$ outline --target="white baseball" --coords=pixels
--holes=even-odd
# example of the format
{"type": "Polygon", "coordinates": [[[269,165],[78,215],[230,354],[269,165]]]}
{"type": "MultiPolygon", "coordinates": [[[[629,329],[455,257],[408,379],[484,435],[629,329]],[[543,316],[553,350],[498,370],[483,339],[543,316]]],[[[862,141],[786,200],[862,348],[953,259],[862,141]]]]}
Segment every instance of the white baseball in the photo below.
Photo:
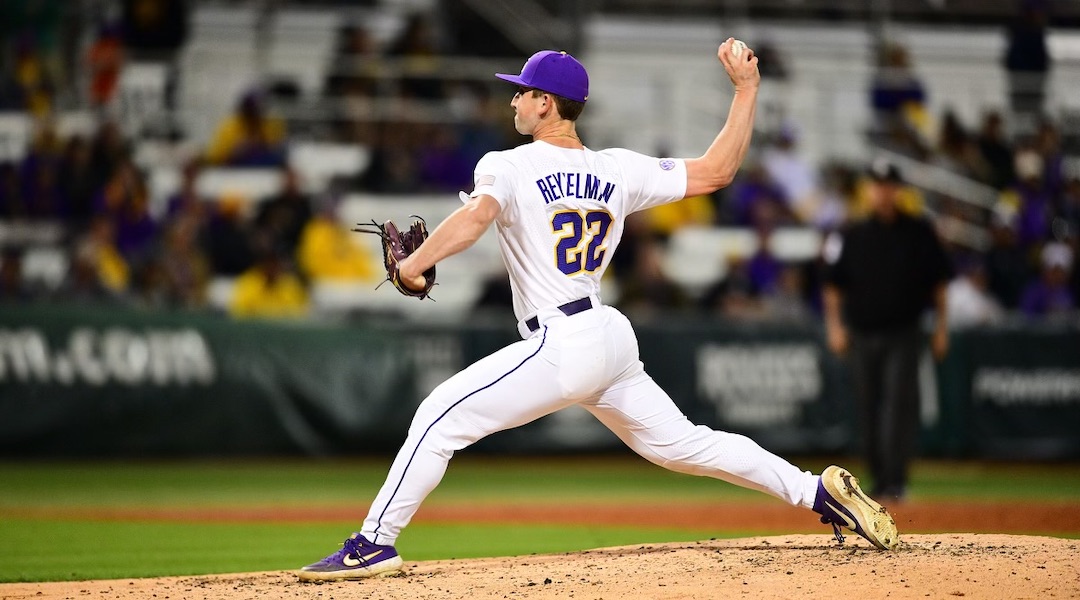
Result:
{"type": "Polygon", "coordinates": [[[735,39],[731,46],[731,52],[736,58],[740,56],[745,48],[746,48],[746,44],[740,40],[735,39]]]}

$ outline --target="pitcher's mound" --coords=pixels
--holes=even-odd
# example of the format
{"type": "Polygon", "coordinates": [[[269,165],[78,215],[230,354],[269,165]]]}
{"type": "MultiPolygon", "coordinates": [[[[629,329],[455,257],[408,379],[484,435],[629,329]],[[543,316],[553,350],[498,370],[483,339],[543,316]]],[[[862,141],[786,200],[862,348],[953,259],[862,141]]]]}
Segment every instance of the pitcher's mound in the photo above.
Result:
{"type": "Polygon", "coordinates": [[[881,552],[854,535],[841,548],[828,535],[796,535],[618,547],[563,554],[485,559],[407,562],[408,572],[400,577],[352,582],[302,584],[289,572],[106,581],[0,585],[0,598],[130,598],[283,600],[299,597],[418,600],[479,598],[609,600],[628,598],[671,599],[710,598],[962,598],[995,599],[1080,597],[1080,541],[1048,537],[972,534],[903,535],[897,552],[881,552]]]}

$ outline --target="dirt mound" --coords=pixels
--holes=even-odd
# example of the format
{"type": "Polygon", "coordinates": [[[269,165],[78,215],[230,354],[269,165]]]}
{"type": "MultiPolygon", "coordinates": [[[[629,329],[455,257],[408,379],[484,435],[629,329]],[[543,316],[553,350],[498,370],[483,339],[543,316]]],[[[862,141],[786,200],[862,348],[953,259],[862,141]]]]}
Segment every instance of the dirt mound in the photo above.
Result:
{"type": "Polygon", "coordinates": [[[905,536],[896,552],[879,552],[860,539],[850,538],[842,548],[825,535],[795,535],[621,547],[554,555],[409,563],[406,576],[356,582],[300,584],[291,573],[283,572],[146,579],[0,585],[1,598],[65,599],[70,598],[244,599],[273,600],[302,597],[411,600],[484,598],[610,600],[635,597],[652,599],[841,597],[860,598],[951,598],[1008,599],[1041,597],[1080,598],[1080,541],[1060,538],[1003,535],[937,534],[905,536]]]}

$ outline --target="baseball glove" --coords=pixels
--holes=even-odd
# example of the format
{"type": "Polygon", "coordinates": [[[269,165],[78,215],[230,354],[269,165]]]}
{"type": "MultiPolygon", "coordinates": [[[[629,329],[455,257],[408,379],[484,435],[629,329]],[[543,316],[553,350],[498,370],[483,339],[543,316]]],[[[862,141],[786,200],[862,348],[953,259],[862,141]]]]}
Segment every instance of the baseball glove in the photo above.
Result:
{"type": "Polygon", "coordinates": [[[423,273],[425,283],[422,289],[414,290],[404,285],[399,276],[399,263],[414,252],[429,236],[424,220],[419,218],[406,230],[401,232],[391,219],[380,225],[373,220],[370,225],[360,224],[352,231],[377,235],[381,238],[384,262],[387,274],[387,279],[401,294],[423,300],[428,297],[431,290],[435,284],[436,274],[434,265],[423,273]]]}

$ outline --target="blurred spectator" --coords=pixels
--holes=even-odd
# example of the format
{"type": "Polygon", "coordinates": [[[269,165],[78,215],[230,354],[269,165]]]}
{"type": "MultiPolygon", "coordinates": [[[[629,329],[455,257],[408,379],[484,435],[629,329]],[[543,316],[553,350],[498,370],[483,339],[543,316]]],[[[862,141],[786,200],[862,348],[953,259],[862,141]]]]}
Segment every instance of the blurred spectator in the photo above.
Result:
{"type": "Polygon", "coordinates": [[[86,62],[89,73],[89,99],[92,107],[101,109],[109,105],[116,92],[125,59],[125,55],[119,25],[111,23],[107,23],[101,27],[96,38],[87,51],[86,62]]]}
{"type": "Polygon", "coordinates": [[[771,181],[763,166],[758,162],[752,162],[745,166],[730,187],[727,196],[727,208],[731,224],[745,226],[758,226],[764,215],[777,215],[777,220],[783,220],[778,216],[786,212],[786,205],[783,200],[783,191],[771,181]]]}
{"type": "Polygon", "coordinates": [[[759,61],[759,70],[761,77],[759,88],[757,114],[755,118],[756,128],[766,131],[778,131],[782,128],[789,113],[792,99],[789,68],[785,57],[774,43],[767,39],[761,39],[751,44],[759,61]]]}
{"type": "Polygon", "coordinates": [[[122,0],[121,11],[123,39],[126,46],[139,55],[146,55],[150,58],[157,58],[160,54],[178,50],[186,39],[188,26],[188,0],[122,0]]]}
{"type": "Polygon", "coordinates": [[[99,126],[92,141],[91,156],[92,170],[98,186],[102,185],[113,176],[120,164],[128,160],[131,155],[130,144],[124,137],[119,125],[113,120],[104,120],[99,126]]]}
{"type": "Polygon", "coordinates": [[[210,275],[210,263],[198,244],[199,225],[195,219],[189,216],[183,216],[171,222],[165,231],[163,244],[157,263],[161,275],[160,279],[162,296],[168,306],[188,309],[203,307],[206,302],[206,293],[210,275]]]}
{"type": "Polygon", "coordinates": [[[293,318],[305,316],[308,309],[308,300],[306,291],[300,279],[290,270],[286,256],[276,250],[264,250],[253,266],[237,278],[229,308],[229,314],[234,317],[247,318],[293,318]]]}
{"type": "Polygon", "coordinates": [[[62,151],[62,143],[51,122],[41,121],[20,168],[19,179],[21,183],[20,195],[25,216],[35,218],[55,218],[66,217],[68,212],[60,186],[59,173],[62,151]]]}
{"type": "Polygon", "coordinates": [[[1056,318],[1070,315],[1077,307],[1076,299],[1070,287],[1070,280],[1073,263],[1073,251],[1068,245],[1060,242],[1051,242],[1044,246],[1041,253],[1041,271],[1038,279],[1032,282],[1025,288],[1021,299],[1020,308],[1026,315],[1056,318]]]}
{"type": "Polygon", "coordinates": [[[628,232],[631,241],[628,248],[620,247],[617,256],[627,250],[628,256],[621,260],[618,267],[619,279],[619,309],[637,316],[647,315],[660,311],[681,308],[687,306],[687,300],[680,288],[668,279],[662,268],[663,250],[663,238],[649,231],[645,218],[636,216],[626,220],[628,232]]]}
{"type": "Polygon", "coordinates": [[[749,279],[750,286],[749,290],[752,295],[759,297],[773,292],[776,288],[784,266],[771,251],[770,240],[772,233],[772,228],[767,226],[760,226],[756,229],[757,241],[757,248],[746,263],[746,272],[749,279]]]}
{"type": "Polygon", "coordinates": [[[869,217],[830,237],[825,246],[826,280],[823,296],[828,347],[837,354],[849,354],[856,394],[856,408],[863,449],[874,479],[874,497],[901,499],[906,493],[908,463],[914,454],[919,412],[918,364],[924,339],[919,322],[931,301],[937,316],[930,346],[936,358],[943,359],[948,346],[946,286],[953,273],[943,247],[928,220],[907,215],[897,204],[902,180],[898,168],[886,162],[876,161],[870,168],[872,209],[869,217]]]}
{"type": "Polygon", "coordinates": [[[419,170],[418,174],[424,189],[439,192],[450,192],[466,189],[472,185],[472,169],[475,163],[471,162],[458,140],[454,129],[447,125],[436,124],[432,126],[425,142],[418,153],[419,170]]]}
{"type": "Polygon", "coordinates": [[[821,190],[820,171],[797,151],[797,133],[794,126],[788,123],[781,128],[772,144],[765,149],[760,162],[771,180],[782,192],[788,211],[797,216],[800,222],[817,225],[821,224],[825,199],[821,190]]]}
{"type": "Polygon", "coordinates": [[[1019,18],[1011,21],[1007,34],[1007,46],[1004,58],[1004,64],[1009,76],[1010,100],[1014,115],[1023,119],[1031,121],[1040,116],[1043,109],[1047,76],[1050,69],[1050,56],[1046,43],[1047,3],[1043,0],[1018,0],[1020,11],[1019,18]]]}
{"type": "Polygon", "coordinates": [[[144,181],[140,177],[133,180],[133,186],[123,205],[115,214],[116,234],[117,247],[129,264],[136,268],[140,268],[150,260],[158,239],[159,226],[149,213],[149,193],[144,181]]]}
{"type": "Polygon", "coordinates": [[[68,139],[65,145],[60,163],[59,176],[60,185],[65,204],[68,208],[70,217],[77,226],[82,226],[87,222],[93,211],[94,199],[100,182],[93,170],[91,147],[88,141],[81,136],[75,135],[68,139]]]}
{"type": "Polygon", "coordinates": [[[166,310],[172,308],[166,295],[165,273],[158,256],[154,258],[145,262],[135,270],[132,287],[131,304],[138,308],[152,310],[166,310]]]}
{"type": "Polygon", "coordinates": [[[1043,185],[1044,162],[1040,154],[1031,148],[1024,148],[1017,151],[1015,155],[1015,168],[1017,176],[1017,182],[1002,194],[999,201],[1003,215],[1012,215],[1010,224],[1016,231],[1018,244],[1021,249],[1028,250],[1039,244],[1048,237],[1054,200],[1043,185]]]}
{"type": "Polygon", "coordinates": [[[2,162],[0,166],[0,217],[9,218],[22,217],[26,215],[26,208],[23,200],[21,183],[18,170],[12,162],[2,162]]]}
{"type": "Polygon", "coordinates": [[[1031,274],[1025,251],[1020,248],[1011,214],[998,214],[993,217],[989,229],[991,240],[991,246],[985,258],[989,288],[993,295],[997,299],[1008,309],[1014,309],[1019,305],[1020,295],[1031,274]]]}
{"type": "Polygon", "coordinates": [[[436,100],[445,97],[443,81],[438,75],[440,66],[435,36],[434,22],[430,16],[420,13],[415,13],[408,18],[405,26],[399,37],[390,44],[387,52],[389,56],[402,59],[403,76],[400,83],[400,91],[406,97],[427,100],[436,100]]]}
{"type": "MultiPolygon", "coordinates": [[[[502,118],[505,107],[501,100],[496,101],[490,87],[482,85],[469,87],[471,104],[468,116],[460,128],[460,141],[461,151],[469,165],[473,165],[489,151],[503,150],[512,146],[513,142],[507,131],[507,120],[502,118]]],[[[465,170],[471,172],[471,166],[465,170]]]]}
{"type": "Polygon", "coordinates": [[[373,37],[365,27],[353,24],[340,30],[337,51],[327,78],[326,87],[327,95],[341,98],[343,105],[343,122],[335,124],[334,131],[345,142],[373,145],[376,141],[377,133],[375,98],[378,90],[378,77],[385,68],[379,54],[373,37]]]}
{"type": "Polygon", "coordinates": [[[408,136],[402,134],[402,130],[409,131],[409,127],[405,124],[386,122],[379,125],[378,143],[373,150],[371,163],[357,184],[362,189],[389,194],[415,193],[420,190],[418,159],[410,146],[408,136]]]}
{"type": "Polygon", "coordinates": [[[201,224],[205,221],[207,210],[207,203],[199,195],[196,186],[201,170],[201,163],[197,160],[191,160],[185,164],[181,172],[181,182],[178,190],[169,197],[166,202],[166,218],[171,220],[183,217],[193,218],[201,224]]]}
{"type": "Polygon", "coordinates": [[[14,38],[14,63],[12,73],[9,108],[25,111],[37,117],[45,117],[52,113],[56,86],[51,72],[44,56],[40,53],[36,36],[25,33],[14,38]]]}
{"type": "Polygon", "coordinates": [[[835,162],[829,162],[823,167],[822,182],[822,202],[818,210],[816,219],[814,224],[820,229],[826,231],[834,230],[847,220],[849,214],[852,210],[852,204],[856,197],[856,192],[859,176],[854,170],[846,165],[835,162]]]}
{"type": "Polygon", "coordinates": [[[236,196],[223,196],[216,204],[216,210],[209,217],[205,232],[205,245],[214,273],[224,276],[237,276],[251,268],[255,261],[253,245],[245,217],[246,199],[236,196]]]}
{"type": "Polygon", "coordinates": [[[656,206],[643,212],[644,221],[647,225],[649,231],[664,237],[669,236],[677,230],[689,226],[712,226],[716,220],[716,213],[715,202],[711,196],[705,195],[686,197],[683,201],[656,206]]]}
{"type": "Polygon", "coordinates": [[[326,92],[333,95],[346,95],[350,93],[361,93],[369,96],[374,95],[375,78],[380,68],[380,60],[375,41],[367,28],[359,24],[351,24],[340,29],[333,67],[327,75],[326,92]]]}
{"type": "Polygon", "coordinates": [[[136,193],[136,188],[139,184],[140,176],[134,163],[125,157],[116,167],[93,198],[93,214],[101,214],[116,218],[124,209],[128,203],[131,196],[136,193]]]}
{"type": "Polygon", "coordinates": [[[4,248],[0,260],[0,303],[7,303],[20,304],[32,301],[35,296],[31,287],[24,277],[23,264],[23,250],[16,248],[4,248]]]}
{"type": "Polygon", "coordinates": [[[1034,149],[1042,159],[1042,188],[1052,196],[1058,196],[1064,188],[1065,180],[1065,157],[1062,147],[1061,135],[1057,127],[1050,120],[1043,120],[1040,124],[1036,133],[1034,149]]]}
{"type": "Polygon", "coordinates": [[[1067,180],[1063,192],[1060,197],[1057,211],[1059,215],[1055,230],[1061,239],[1071,239],[1075,241],[1080,240],[1080,172],[1067,180]]]}
{"type": "Polygon", "coordinates": [[[763,318],[774,322],[791,323],[800,323],[807,322],[814,317],[805,297],[805,277],[802,269],[795,265],[783,265],[774,284],[761,298],[761,305],[763,312],[763,318]]]}
{"type": "Polygon", "coordinates": [[[988,166],[987,183],[1000,190],[1012,184],[1015,180],[1015,176],[1013,152],[1005,136],[1004,123],[1000,113],[993,111],[984,115],[980,132],[977,138],[977,144],[983,160],[988,166]]]}
{"type": "Polygon", "coordinates": [[[93,218],[87,231],[76,243],[73,259],[72,273],[67,284],[66,297],[75,300],[91,300],[122,299],[128,291],[131,280],[131,272],[128,264],[116,246],[115,224],[108,215],[98,215],[93,218]]]}
{"type": "Polygon", "coordinates": [[[931,162],[953,172],[969,178],[984,181],[988,178],[988,166],[984,163],[979,148],[952,109],[946,111],[942,119],[937,142],[937,151],[932,158],[931,162]]]}
{"type": "Polygon", "coordinates": [[[958,270],[958,275],[949,284],[946,294],[950,328],[981,327],[998,323],[1004,319],[1005,310],[989,291],[987,274],[980,257],[975,256],[961,261],[958,270]]]}
{"type": "Polygon", "coordinates": [[[261,96],[254,92],[249,92],[241,98],[234,112],[219,125],[208,146],[205,156],[209,163],[249,167],[282,166],[285,161],[286,148],[285,143],[285,124],[281,119],[267,115],[261,96]]]}
{"type": "Polygon", "coordinates": [[[871,104],[875,117],[874,129],[877,135],[890,140],[890,144],[898,151],[910,150],[919,146],[925,137],[928,120],[926,109],[926,93],[924,85],[911,68],[910,59],[907,49],[900,44],[886,41],[881,43],[878,50],[878,63],[871,85],[871,104]]]}
{"type": "Polygon", "coordinates": [[[754,292],[754,285],[747,260],[740,256],[733,254],[727,257],[726,274],[721,282],[705,294],[703,304],[707,310],[716,310],[726,318],[736,320],[759,320],[765,317],[764,307],[760,299],[754,292]]]}
{"type": "Polygon", "coordinates": [[[283,187],[280,193],[262,203],[253,223],[259,231],[270,235],[272,244],[291,255],[295,252],[302,232],[312,217],[311,198],[301,190],[298,173],[287,167],[283,169],[283,187]]]}
{"type": "Polygon", "coordinates": [[[328,281],[371,281],[376,273],[372,267],[380,261],[369,254],[358,238],[357,234],[349,231],[337,218],[335,198],[328,196],[322,199],[319,209],[307,223],[302,231],[297,252],[297,260],[302,274],[311,282],[328,281]]]}

